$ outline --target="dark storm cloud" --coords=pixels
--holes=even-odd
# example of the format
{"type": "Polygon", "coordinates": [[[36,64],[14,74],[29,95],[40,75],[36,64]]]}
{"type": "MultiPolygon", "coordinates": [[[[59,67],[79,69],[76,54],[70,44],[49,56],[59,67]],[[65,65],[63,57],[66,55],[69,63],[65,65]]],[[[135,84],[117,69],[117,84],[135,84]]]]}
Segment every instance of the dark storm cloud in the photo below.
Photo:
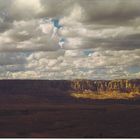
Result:
{"type": "MultiPolygon", "coordinates": [[[[115,37],[101,38],[94,38],[90,37],[86,38],[87,37],[82,37],[82,39],[80,40],[82,40],[80,45],[78,45],[74,48],[72,49],[79,49],[77,48],[86,49],[93,48],[91,49],[101,48],[103,50],[131,50],[140,49],[140,34],[132,34],[130,35],[129,35],[121,37],[117,36],[119,37],[115,37]]],[[[66,49],[71,49],[71,48],[66,46],[66,49]]]]}
{"type": "Polygon", "coordinates": [[[139,38],[140,36],[138,35],[127,35],[129,36],[119,38],[115,38],[99,39],[92,39],[91,37],[90,41],[88,38],[88,42],[86,39],[85,43],[89,44],[86,46],[89,48],[97,48],[99,47],[103,49],[118,50],[129,50],[140,49],[140,38],[139,38]]]}
{"type": "Polygon", "coordinates": [[[109,0],[88,0],[84,1],[79,1],[79,2],[84,9],[86,14],[85,21],[85,22],[105,24],[112,24],[117,25],[115,24],[122,25],[126,25],[132,21],[130,20],[132,20],[140,16],[140,10],[139,5],[140,7],[140,1],[138,0],[118,0],[113,0],[115,1],[109,0]]]}
{"type": "Polygon", "coordinates": [[[26,10],[24,10],[24,6],[19,5],[21,4],[24,5],[24,3],[23,2],[7,0],[1,0],[0,5],[1,3],[1,9],[3,10],[7,9],[7,19],[12,20],[23,20],[23,19],[27,20],[32,18],[51,17],[55,17],[60,18],[64,16],[68,16],[71,12],[73,8],[74,5],[76,4],[81,6],[84,12],[83,16],[81,20],[82,21],[89,24],[89,23],[108,24],[115,24],[122,25],[131,23],[131,20],[135,19],[140,16],[140,10],[139,5],[140,7],[140,1],[138,0],[113,0],[115,1],[109,0],[64,0],[66,1],[60,0],[45,0],[35,1],[37,10],[36,10],[29,6],[33,3],[31,2],[25,2],[30,4],[26,4],[25,6],[26,10]]]}
{"type": "Polygon", "coordinates": [[[33,2],[29,1],[24,3],[28,3],[30,4],[25,4],[26,11],[24,8],[24,4],[22,0],[22,2],[15,0],[16,1],[8,0],[1,0],[0,3],[0,12],[7,11],[7,19],[11,19],[15,20],[15,19],[19,20],[24,19],[45,17],[58,17],[60,18],[71,13],[72,10],[74,5],[77,4],[81,6],[84,11],[83,19],[80,20],[82,21],[96,23],[116,24],[126,23],[140,16],[140,10],[139,5],[140,7],[140,1],[138,0],[113,0],[115,1],[109,0],[64,0],[66,1],[60,0],[46,0],[34,1],[35,4],[36,2],[36,5],[31,7],[30,6],[33,2]],[[37,10],[33,9],[33,7],[38,8],[37,10]],[[19,5],[22,4],[23,6],[19,5]]]}
{"type": "Polygon", "coordinates": [[[123,25],[130,24],[131,22],[131,20],[135,19],[140,16],[140,1],[138,0],[112,0],[75,0],[64,0],[66,1],[60,0],[41,0],[41,2],[44,8],[44,11],[39,15],[50,17],[61,17],[66,16],[70,14],[73,8],[76,4],[81,6],[83,10],[83,17],[82,15],[81,21],[84,22],[88,24],[92,23],[105,24],[123,25]]]}

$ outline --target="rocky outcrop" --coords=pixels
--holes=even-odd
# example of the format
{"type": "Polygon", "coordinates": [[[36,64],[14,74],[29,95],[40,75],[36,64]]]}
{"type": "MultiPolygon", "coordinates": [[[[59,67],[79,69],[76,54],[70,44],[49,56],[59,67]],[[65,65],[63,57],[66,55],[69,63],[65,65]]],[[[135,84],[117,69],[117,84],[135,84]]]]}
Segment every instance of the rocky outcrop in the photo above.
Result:
{"type": "Polygon", "coordinates": [[[101,80],[94,81],[90,80],[75,80],[71,82],[71,86],[73,90],[78,91],[91,91],[99,93],[106,92],[114,92],[114,91],[119,93],[123,93],[140,92],[140,79],[131,80],[127,80],[123,79],[124,80],[113,80],[109,81],[101,80]]]}
{"type": "Polygon", "coordinates": [[[16,94],[44,94],[49,93],[51,96],[51,93],[65,93],[68,91],[84,92],[87,91],[99,93],[110,92],[115,92],[113,91],[120,93],[129,93],[133,92],[138,93],[140,92],[140,79],[135,79],[133,80],[109,80],[111,81],[103,80],[0,80],[0,95],[1,93],[6,94],[11,94],[9,93],[16,94]]]}

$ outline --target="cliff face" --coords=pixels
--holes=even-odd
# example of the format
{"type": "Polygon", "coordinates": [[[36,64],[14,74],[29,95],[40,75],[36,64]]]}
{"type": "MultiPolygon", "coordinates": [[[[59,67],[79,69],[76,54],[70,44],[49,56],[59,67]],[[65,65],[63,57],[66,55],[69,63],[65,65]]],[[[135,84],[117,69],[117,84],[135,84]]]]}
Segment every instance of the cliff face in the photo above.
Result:
{"type": "Polygon", "coordinates": [[[73,80],[69,81],[65,80],[1,80],[0,83],[0,93],[11,93],[15,94],[16,93],[20,94],[25,93],[36,93],[41,94],[41,93],[45,94],[47,92],[62,92],[71,91],[82,92],[86,91],[86,92],[90,91],[98,93],[107,92],[111,92],[115,91],[121,93],[132,93],[130,92],[140,93],[140,79],[136,79],[134,80],[114,80],[110,81],[100,80],[73,80]]]}
{"type": "Polygon", "coordinates": [[[133,80],[114,80],[110,81],[100,80],[73,80],[69,81],[65,80],[1,80],[0,83],[0,93],[5,93],[10,94],[8,93],[16,94],[14,93],[21,94],[45,94],[46,92],[50,94],[51,96],[51,93],[65,93],[68,91],[82,92],[86,91],[86,92],[90,91],[98,93],[110,92],[127,93],[135,92],[136,93],[140,93],[140,79],[137,79],[133,80]]]}
{"type": "Polygon", "coordinates": [[[73,90],[78,91],[91,91],[99,93],[106,92],[115,92],[113,91],[120,93],[129,93],[133,92],[138,93],[140,92],[140,79],[135,79],[137,80],[116,80],[108,81],[100,80],[96,81],[86,80],[75,80],[71,82],[71,86],[73,90]]]}
{"type": "MultiPolygon", "coordinates": [[[[118,80],[108,81],[102,80],[98,81],[94,80],[0,80],[0,102],[5,102],[16,103],[14,102],[23,103],[29,102],[31,103],[42,102],[44,101],[48,103],[73,103],[77,102],[77,99],[88,99],[118,99],[140,98],[140,86],[140,80],[118,80]],[[125,93],[127,94],[122,94],[125,93]]],[[[78,100],[78,101],[82,102],[84,101],[82,100],[78,100]]]]}

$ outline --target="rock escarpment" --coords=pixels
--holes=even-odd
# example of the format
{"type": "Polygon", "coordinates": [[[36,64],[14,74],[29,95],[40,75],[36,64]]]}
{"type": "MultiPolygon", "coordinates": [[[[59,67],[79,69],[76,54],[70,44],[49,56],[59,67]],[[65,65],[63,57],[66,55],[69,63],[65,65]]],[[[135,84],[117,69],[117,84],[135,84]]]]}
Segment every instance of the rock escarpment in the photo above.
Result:
{"type": "Polygon", "coordinates": [[[61,92],[66,93],[67,91],[84,92],[89,92],[87,91],[99,93],[109,92],[128,93],[134,92],[136,93],[140,93],[140,79],[126,80],[125,79],[123,80],[81,80],[0,80],[0,94],[3,93],[3,94],[7,93],[8,94],[12,93],[13,94],[17,93],[18,94],[38,94],[55,93],[55,92],[59,93],[61,92]]]}
{"type": "Polygon", "coordinates": [[[125,93],[129,93],[133,92],[138,93],[140,92],[140,79],[131,80],[127,80],[123,79],[124,80],[109,80],[111,81],[99,80],[95,81],[89,80],[75,80],[71,82],[71,86],[74,91],[92,91],[97,93],[112,92],[125,93]]]}

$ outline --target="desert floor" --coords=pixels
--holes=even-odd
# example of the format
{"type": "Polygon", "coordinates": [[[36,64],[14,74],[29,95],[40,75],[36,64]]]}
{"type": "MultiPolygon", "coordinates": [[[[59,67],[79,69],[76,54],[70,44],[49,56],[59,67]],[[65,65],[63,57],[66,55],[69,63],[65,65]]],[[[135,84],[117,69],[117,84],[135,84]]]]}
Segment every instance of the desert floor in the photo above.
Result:
{"type": "Polygon", "coordinates": [[[127,103],[115,102],[113,101],[108,103],[107,101],[97,102],[99,101],[93,101],[89,103],[80,102],[62,103],[51,103],[44,99],[34,100],[31,101],[31,98],[22,98],[23,100],[19,98],[12,99],[8,98],[4,98],[0,97],[0,137],[12,138],[19,137],[38,138],[42,137],[57,138],[95,138],[102,137],[106,138],[113,137],[140,137],[140,103],[135,104],[131,103],[131,104],[127,103]]]}

